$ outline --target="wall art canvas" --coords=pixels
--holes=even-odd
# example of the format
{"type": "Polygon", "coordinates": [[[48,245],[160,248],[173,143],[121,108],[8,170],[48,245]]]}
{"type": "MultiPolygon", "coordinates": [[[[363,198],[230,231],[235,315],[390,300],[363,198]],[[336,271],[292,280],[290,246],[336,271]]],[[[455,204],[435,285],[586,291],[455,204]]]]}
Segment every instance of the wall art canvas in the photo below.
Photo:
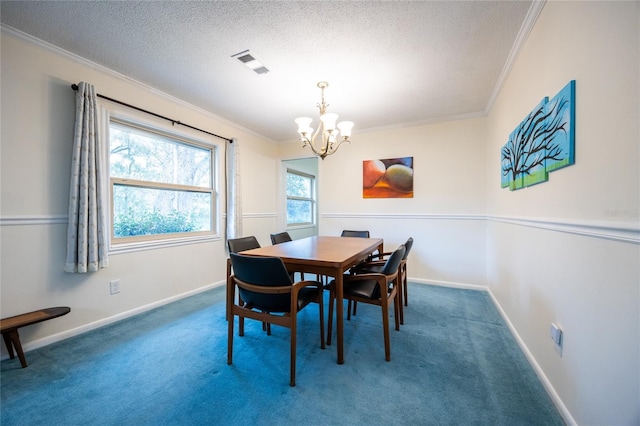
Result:
{"type": "Polygon", "coordinates": [[[515,190],[547,181],[551,172],[575,163],[575,80],[572,80],[550,100],[546,96],[510,134],[508,142],[501,148],[501,187],[515,190]]]}
{"type": "Polygon", "coordinates": [[[363,198],[413,198],[413,157],[402,157],[389,159],[367,160],[363,161],[363,198]]]}

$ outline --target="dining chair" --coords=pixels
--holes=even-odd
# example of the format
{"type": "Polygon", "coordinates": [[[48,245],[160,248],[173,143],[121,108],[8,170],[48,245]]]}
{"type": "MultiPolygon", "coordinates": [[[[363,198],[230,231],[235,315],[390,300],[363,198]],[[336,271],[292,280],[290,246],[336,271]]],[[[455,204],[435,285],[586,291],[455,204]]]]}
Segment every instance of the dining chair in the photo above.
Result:
{"type": "Polygon", "coordinates": [[[341,234],[341,237],[353,237],[366,238],[370,238],[370,233],[367,229],[367,231],[352,230],[343,230],[341,234]]]}
{"type": "Polygon", "coordinates": [[[292,239],[289,233],[287,232],[279,232],[281,233],[270,234],[270,238],[273,245],[279,244],[285,242],[292,241],[292,239]]]}
{"type": "Polygon", "coordinates": [[[230,253],[231,261],[233,268],[233,274],[227,284],[229,288],[227,292],[228,330],[228,364],[232,365],[233,355],[233,340],[235,316],[239,318],[239,336],[244,336],[244,319],[247,318],[289,328],[290,332],[290,386],[295,386],[296,356],[297,314],[311,302],[318,302],[319,310],[320,334],[321,349],[325,349],[324,330],[324,313],[321,283],[314,281],[307,281],[293,282],[282,260],[277,257],[261,257],[230,253]],[[235,303],[235,295],[236,289],[240,295],[239,302],[235,303]]]}
{"type": "MultiPolygon", "coordinates": [[[[399,284],[398,277],[398,270],[406,249],[401,244],[389,257],[380,273],[372,273],[353,275],[343,275],[343,296],[346,300],[381,306],[385,352],[385,360],[390,362],[389,310],[389,306],[393,303],[394,311],[395,330],[399,331],[399,307],[398,288],[399,284]]],[[[330,297],[327,344],[331,344],[333,309],[336,289],[335,280],[330,283],[330,297]]],[[[343,307],[335,307],[339,309],[343,307]]]]}
{"type": "MultiPolygon", "coordinates": [[[[285,232],[276,233],[274,234],[270,234],[270,238],[273,245],[281,244],[282,243],[292,241],[292,239],[289,233],[285,231],[285,232]]],[[[305,280],[305,276],[303,272],[299,272],[300,276],[300,278],[303,282],[305,280]]],[[[290,273],[292,274],[292,280],[295,280],[295,272],[290,273]]]]}
{"type": "MultiPolygon", "coordinates": [[[[405,253],[400,264],[398,272],[398,289],[400,306],[400,310],[399,314],[400,318],[400,324],[404,324],[404,306],[408,306],[407,301],[408,282],[407,281],[407,259],[413,245],[413,238],[411,237],[404,243],[405,249],[405,253]]],[[[393,252],[384,252],[382,253],[372,255],[372,261],[362,263],[353,268],[353,274],[374,273],[380,273],[384,267],[386,260],[393,252]]],[[[355,313],[355,306],[354,308],[354,315],[355,313]]]]}
{"type": "MultiPolygon", "coordinates": [[[[229,253],[238,253],[243,251],[262,247],[261,246],[255,236],[247,236],[233,239],[229,239],[227,242],[229,253]]],[[[227,282],[229,281],[231,274],[232,265],[229,257],[227,260],[226,276],[227,282]]],[[[267,329],[266,323],[263,327],[264,330],[268,330],[267,329]]],[[[227,321],[229,318],[227,315],[227,321]]]]}
{"type": "MultiPolygon", "coordinates": [[[[343,230],[340,237],[349,237],[366,238],[370,238],[370,232],[367,230],[343,230]]],[[[352,309],[352,302],[349,301],[347,309],[348,315],[349,320],[351,315],[352,309]]],[[[355,315],[357,310],[357,302],[353,302],[353,314],[355,315]]],[[[369,257],[367,260],[371,259],[369,257]]],[[[354,265],[354,267],[356,266],[358,265],[354,265]]],[[[351,269],[350,272],[351,274],[351,269]]]]}
{"type": "MultiPolygon", "coordinates": [[[[230,253],[237,253],[243,251],[257,248],[261,247],[255,236],[249,236],[233,239],[229,239],[227,242],[228,248],[230,253]]],[[[227,265],[227,279],[231,274],[231,263],[228,258],[227,265]]]]}

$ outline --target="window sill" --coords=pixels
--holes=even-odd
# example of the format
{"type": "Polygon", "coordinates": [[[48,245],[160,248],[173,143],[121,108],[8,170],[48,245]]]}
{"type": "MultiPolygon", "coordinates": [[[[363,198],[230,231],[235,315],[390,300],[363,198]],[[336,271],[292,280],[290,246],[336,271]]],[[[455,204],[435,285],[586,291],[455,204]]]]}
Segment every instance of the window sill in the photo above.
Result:
{"type": "Polygon", "coordinates": [[[219,241],[223,238],[218,234],[213,235],[199,236],[183,237],[151,241],[146,241],[127,243],[123,243],[111,245],[109,249],[109,255],[115,255],[119,254],[172,247],[217,241],[219,241]]]}

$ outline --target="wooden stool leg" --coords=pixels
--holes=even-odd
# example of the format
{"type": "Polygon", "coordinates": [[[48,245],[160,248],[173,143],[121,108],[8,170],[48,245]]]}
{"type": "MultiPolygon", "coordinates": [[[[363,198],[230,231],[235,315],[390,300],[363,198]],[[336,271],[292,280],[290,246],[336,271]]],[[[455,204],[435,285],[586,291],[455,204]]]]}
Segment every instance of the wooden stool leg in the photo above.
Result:
{"type": "Polygon", "coordinates": [[[8,332],[9,337],[11,340],[11,342],[15,348],[22,367],[25,368],[27,367],[26,359],[22,349],[20,340],[19,335],[17,329],[8,332]]]}
{"type": "Polygon", "coordinates": [[[13,350],[13,346],[8,332],[4,332],[6,333],[2,333],[3,338],[8,352],[10,356],[10,359],[14,359],[15,355],[13,350]]]}

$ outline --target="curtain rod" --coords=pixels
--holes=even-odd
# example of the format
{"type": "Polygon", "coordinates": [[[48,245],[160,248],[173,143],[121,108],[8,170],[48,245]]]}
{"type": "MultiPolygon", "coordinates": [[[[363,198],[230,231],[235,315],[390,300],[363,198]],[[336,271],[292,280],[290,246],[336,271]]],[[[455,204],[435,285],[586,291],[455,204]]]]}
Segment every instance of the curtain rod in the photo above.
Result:
{"type": "MultiPolygon", "coordinates": [[[[233,140],[201,129],[161,115],[129,104],[100,94],[96,94],[96,96],[119,104],[154,116],[171,122],[173,126],[174,125],[181,125],[213,136],[227,141],[233,144],[233,140]]],[[[71,87],[75,92],[79,88],[77,84],[72,84],[71,87]]]]}

